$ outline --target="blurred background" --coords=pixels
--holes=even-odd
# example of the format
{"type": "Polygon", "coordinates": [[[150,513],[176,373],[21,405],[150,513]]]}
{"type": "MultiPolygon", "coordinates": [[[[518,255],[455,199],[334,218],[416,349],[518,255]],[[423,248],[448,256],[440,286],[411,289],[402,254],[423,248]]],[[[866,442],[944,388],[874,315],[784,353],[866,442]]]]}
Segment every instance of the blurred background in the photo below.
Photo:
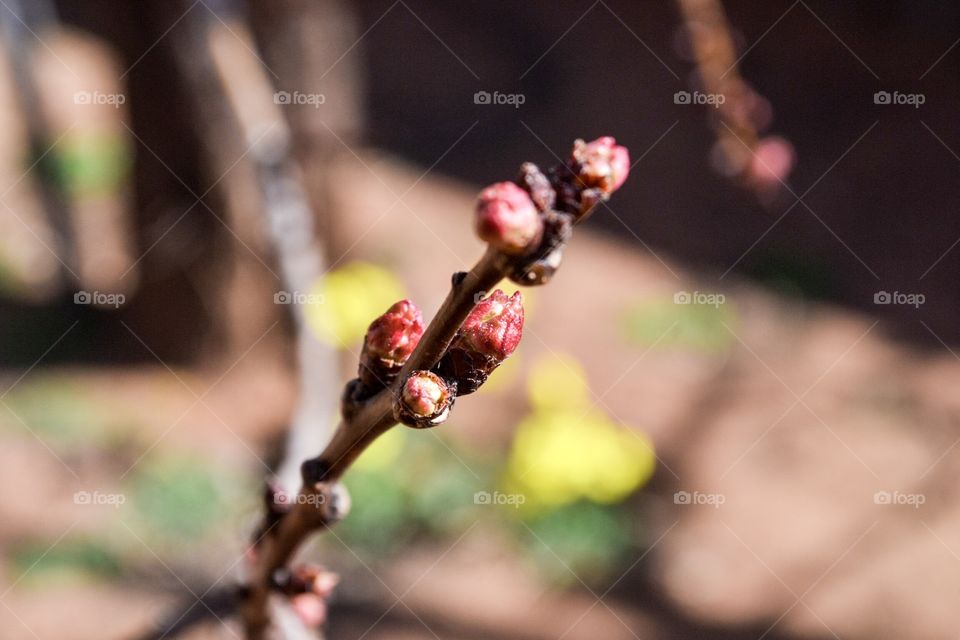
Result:
{"type": "Polygon", "coordinates": [[[954,121],[960,90],[960,6],[947,3],[706,0],[548,2],[377,0],[3,0],[0,4],[0,513],[0,629],[4,638],[158,638],[175,621],[172,637],[237,637],[230,601],[267,473],[295,478],[298,461],[319,451],[336,421],[336,396],[352,375],[366,325],[394,301],[409,296],[431,317],[455,271],[468,269],[483,249],[471,230],[473,197],[484,184],[513,177],[522,160],[548,167],[566,158],[573,139],[611,135],[630,149],[634,165],[626,185],[580,229],[552,286],[527,292],[526,336],[516,355],[439,430],[391,430],[346,477],[354,504],[350,517],[304,552],[343,576],[329,614],[328,638],[650,639],[953,638],[960,620],[960,322],[959,132],[954,121]]]}

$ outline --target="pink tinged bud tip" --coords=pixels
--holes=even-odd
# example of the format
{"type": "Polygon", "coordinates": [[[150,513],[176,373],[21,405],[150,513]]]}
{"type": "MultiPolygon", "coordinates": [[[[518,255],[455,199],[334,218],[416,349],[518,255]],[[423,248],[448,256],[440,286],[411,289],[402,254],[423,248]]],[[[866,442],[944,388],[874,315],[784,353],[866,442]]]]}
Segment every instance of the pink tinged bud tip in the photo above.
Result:
{"type": "Polygon", "coordinates": [[[360,358],[359,376],[362,384],[371,389],[376,389],[389,385],[415,349],[423,334],[425,327],[420,310],[410,300],[401,300],[390,307],[385,313],[374,320],[368,328],[360,358]]]}
{"type": "Polygon", "coordinates": [[[327,571],[323,571],[313,580],[313,593],[324,599],[329,598],[340,581],[339,575],[327,571]]]}
{"type": "Polygon", "coordinates": [[[793,168],[795,160],[795,153],[791,144],[785,139],[774,136],[770,136],[760,140],[756,146],[748,170],[748,176],[762,184],[778,184],[783,182],[789,175],[793,168]]]}
{"type": "Polygon", "coordinates": [[[480,193],[476,208],[476,231],[479,237],[500,251],[510,254],[522,254],[538,244],[543,232],[543,224],[536,206],[526,191],[511,182],[499,182],[486,188],[480,193]]]}
{"type": "Polygon", "coordinates": [[[572,153],[572,160],[579,179],[587,188],[596,188],[608,195],[620,188],[628,176],[630,168],[630,162],[628,150],[624,147],[616,144],[615,138],[608,136],[604,136],[588,143],[581,140],[575,141],[572,153]]]}
{"type": "Polygon", "coordinates": [[[327,617],[327,605],[321,597],[313,593],[305,593],[293,596],[290,600],[293,610],[304,625],[309,628],[317,628],[323,625],[327,617]]]}
{"type": "Polygon", "coordinates": [[[517,347],[521,339],[524,319],[522,295],[518,290],[511,298],[498,289],[477,304],[465,320],[460,329],[457,342],[463,348],[467,348],[500,361],[506,359],[517,347]]]}
{"type": "Polygon", "coordinates": [[[416,419],[435,418],[443,418],[449,407],[450,401],[450,392],[447,385],[441,377],[429,371],[416,371],[408,378],[403,387],[401,396],[403,404],[409,413],[416,419]]]}
{"type": "Polygon", "coordinates": [[[312,593],[326,599],[330,597],[340,580],[339,575],[324,568],[316,565],[301,565],[293,569],[290,584],[291,588],[299,592],[312,593]]]}
{"type": "Polygon", "coordinates": [[[490,296],[476,304],[462,324],[447,351],[438,364],[438,371],[444,378],[456,384],[457,396],[473,393],[482,386],[489,376],[517,347],[521,339],[524,316],[521,293],[517,292],[510,298],[500,290],[496,290],[490,296]]]}
{"type": "Polygon", "coordinates": [[[366,335],[365,350],[370,354],[383,360],[402,364],[413,352],[424,332],[424,324],[421,312],[411,300],[401,300],[390,307],[386,312],[371,323],[366,335]]]}

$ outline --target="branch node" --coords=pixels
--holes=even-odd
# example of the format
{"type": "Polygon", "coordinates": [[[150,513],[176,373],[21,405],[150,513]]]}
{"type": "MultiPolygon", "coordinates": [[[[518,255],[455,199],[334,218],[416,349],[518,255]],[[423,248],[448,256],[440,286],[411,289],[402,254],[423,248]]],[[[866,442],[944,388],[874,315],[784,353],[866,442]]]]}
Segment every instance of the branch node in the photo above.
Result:
{"type": "Polygon", "coordinates": [[[313,487],[319,483],[323,482],[329,471],[329,466],[322,460],[318,457],[308,459],[301,464],[301,476],[305,487],[313,487]]]}

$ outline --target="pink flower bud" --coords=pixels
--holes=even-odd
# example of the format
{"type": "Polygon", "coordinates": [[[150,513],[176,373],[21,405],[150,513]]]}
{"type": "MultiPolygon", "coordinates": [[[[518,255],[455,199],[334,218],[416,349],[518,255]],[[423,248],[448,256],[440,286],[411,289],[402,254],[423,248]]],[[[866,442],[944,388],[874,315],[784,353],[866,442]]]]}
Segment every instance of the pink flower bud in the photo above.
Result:
{"type": "Polygon", "coordinates": [[[294,611],[303,624],[309,628],[317,628],[323,625],[327,617],[327,605],[321,597],[312,593],[304,593],[292,597],[290,601],[294,611]]]}
{"type": "Polygon", "coordinates": [[[750,163],[747,168],[747,177],[762,185],[779,185],[785,180],[792,170],[795,160],[795,153],[791,144],[785,139],[775,136],[768,136],[758,141],[750,163]]]}
{"type": "Polygon", "coordinates": [[[516,348],[521,340],[524,317],[523,301],[519,290],[509,299],[504,292],[498,289],[477,304],[461,326],[455,342],[458,347],[469,349],[501,361],[507,358],[516,348]]]}
{"type": "Polygon", "coordinates": [[[388,385],[412,353],[424,333],[424,322],[420,311],[410,300],[403,300],[394,304],[386,312],[371,323],[366,335],[360,359],[360,378],[367,387],[374,389],[388,385]]]}
{"type": "Polygon", "coordinates": [[[293,569],[282,568],[275,571],[273,575],[273,586],[284,594],[292,596],[304,593],[313,593],[325,600],[331,596],[340,579],[337,574],[328,570],[321,566],[313,564],[296,565],[293,569]]]}
{"type": "Polygon", "coordinates": [[[455,382],[457,395],[466,395],[474,392],[486,381],[489,376],[516,348],[521,338],[524,315],[521,293],[517,292],[510,299],[502,291],[497,290],[476,305],[462,325],[447,351],[438,364],[438,371],[446,379],[455,382]]]}
{"type": "Polygon", "coordinates": [[[313,593],[324,599],[329,598],[340,580],[339,575],[318,565],[307,564],[296,566],[290,574],[286,590],[292,593],[313,593]]]}
{"type": "Polygon", "coordinates": [[[420,428],[435,426],[443,422],[447,417],[455,395],[445,381],[438,375],[430,371],[420,370],[412,373],[401,389],[400,400],[395,410],[395,414],[398,420],[409,426],[420,428]]]}
{"type": "Polygon", "coordinates": [[[500,251],[510,254],[522,254],[538,244],[542,233],[543,224],[536,206],[525,190],[510,182],[501,182],[489,186],[480,193],[476,209],[476,231],[479,237],[500,251]]]}
{"type": "Polygon", "coordinates": [[[615,138],[608,136],[604,136],[586,144],[583,140],[576,140],[572,152],[572,159],[573,169],[584,186],[588,188],[596,188],[608,195],[620,188],[626,179],[630,169],[630,162],[628,150],[624,147],[616,144],[615,138]]]}
{"type": "Polygon", "coordinates": [[[338,574],[327,571],[322,571],[314,578],[312,586],[313,592],[322,598],[327,599],[331,596],[335,588],[340,583],[340,578],[338,574]]]}
{"type": "Polygon", "coordinates": [[[386,312],[371,323],[366,336],[365,347],[371,354],[381,358],[396,361],[405,362],[416,346],[425,329],[421,312],[411,300],[401,300],[390,307],[386,312]]]}

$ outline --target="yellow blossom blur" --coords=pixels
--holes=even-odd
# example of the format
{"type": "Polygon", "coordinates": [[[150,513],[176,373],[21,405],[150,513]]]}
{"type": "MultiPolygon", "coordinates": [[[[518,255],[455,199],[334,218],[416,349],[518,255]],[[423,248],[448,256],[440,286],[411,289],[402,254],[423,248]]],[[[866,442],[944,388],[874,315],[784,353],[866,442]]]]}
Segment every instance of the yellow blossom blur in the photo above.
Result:
{"type": "Polygon", "coordinates": [[[653,473],[656,459],[651,441],[636,429],[618,424],[592,405],[590,393],[582,367],[572,356],[552,356],[538,362],[533,368],[528,387],[533,412],[520,422],[511,451],[504,483],[509,491],[522,493],[526,498],[524,508],[535,512],[585,499],[605,504],[620,502],[645,483],[653,473]]]}
{"type": "Polygon", "coordinates": [[[384,313],[391,305],[405,297],[404,288],[400,281],[387,270],[372,264],[363,262],[352,262],[327,274],[316,282],[311,291],[312,295],[306,313],[309,326],[321,340],[337,346],[351,346],[361,341],[372,319],[384,313]]]}
{"type": "Polygon", "coordinates": [[[405,445],[407,430],[402,428],[393,428],[384,433],[373,442],[356,461],[354,465],[356,469],[375,470],[381,470],[389,467],[398,460],[405,445]]]}

